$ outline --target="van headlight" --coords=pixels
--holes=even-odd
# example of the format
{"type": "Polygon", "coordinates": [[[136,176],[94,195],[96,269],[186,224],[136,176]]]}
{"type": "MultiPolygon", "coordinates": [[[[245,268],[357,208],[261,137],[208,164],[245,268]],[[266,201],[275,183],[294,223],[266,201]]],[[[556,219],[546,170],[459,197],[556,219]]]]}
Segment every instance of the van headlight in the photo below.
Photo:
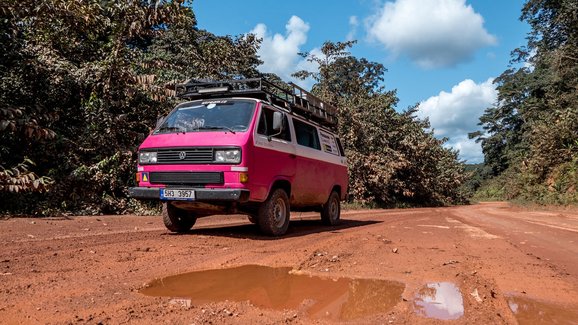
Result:
{"type": "Polygon", "coordinates": [[[142,151],[144,152],[139,152],[139,164],[152,164],[157,163],[157,152],[152,152],[142,151]]]}
{"type": "Polygon", "coordinates": [[[215,151],[215,156],[214,161],[217,163],[240,163],[241,159],[241,150],[239,149],[226,149],[224,150],[218,149],[216,150],[215,151]]]}

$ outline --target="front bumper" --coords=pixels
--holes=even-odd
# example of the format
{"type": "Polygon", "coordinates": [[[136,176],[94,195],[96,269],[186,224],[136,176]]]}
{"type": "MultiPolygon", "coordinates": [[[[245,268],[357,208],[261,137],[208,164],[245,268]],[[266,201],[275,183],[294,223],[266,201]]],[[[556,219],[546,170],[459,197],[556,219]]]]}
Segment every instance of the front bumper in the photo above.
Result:
{"type": "MultiPolygon", "coordinates": [[[[245,189],[217,189],[195,188],[195,201],[208,202],[236,202],[243,203],[249,200],[250,191],[245,189]]],[[[129,196],[133,198],[145,200],[160,200],[160,188],[138,187],[131,187],[129,190],[129,196]]]]}

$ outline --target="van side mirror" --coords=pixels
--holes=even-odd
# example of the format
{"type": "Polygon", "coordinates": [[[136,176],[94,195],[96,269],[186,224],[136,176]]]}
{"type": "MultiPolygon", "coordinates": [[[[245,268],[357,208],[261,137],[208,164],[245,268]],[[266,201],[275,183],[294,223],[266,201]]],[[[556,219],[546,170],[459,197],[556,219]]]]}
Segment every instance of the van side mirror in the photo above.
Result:
{"type": "Polygon", "coordinates": [[[284,130],[284,118],[283,113],[276,111],[273,114],[273,123],[272,127],[273,131],[277,133],[278,134],[282,133],[284,130]]]}
{"type": "Polygon", "coordinates": [[[272,137],[276,137],[280,135],[284,132],[285,126],[284,120],[285,122],[284,114],[280,112],[276,111],[274,113],[273,111],[272,131],[276,133],[272,134],[271,134],[267,137],[268,141],[272,141],[272,137]]]}

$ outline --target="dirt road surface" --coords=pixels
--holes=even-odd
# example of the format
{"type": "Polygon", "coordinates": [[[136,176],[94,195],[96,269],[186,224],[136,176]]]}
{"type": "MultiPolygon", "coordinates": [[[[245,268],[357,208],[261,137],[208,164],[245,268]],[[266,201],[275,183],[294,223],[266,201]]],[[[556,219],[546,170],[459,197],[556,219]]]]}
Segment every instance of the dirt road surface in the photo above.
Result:
{"type": "Polygon", "coordinates": [[[190,233],[178,235],[166,231],[160,217],[111,216],[40,219],[13,218],[0,221],[0,324],[119,324],[123,323],[162,324],[328,324],[339,322],[362,324],[528,324],[543,323],[578,324],[578,212],[574,210],[540,211],[511,206],[506,203],[483,203],[464,207],[357,211],[343,211],[341,225],[332,227],[322,226],[317,214],[293,213],[288,235],[275,239],[261,236],[255,226],[242,216],[219,216],[200,219],[190,233]],[[203,270],[183,277],[164,277],[203,270]],[[204,290],[190,294],[185,290],[204,290]]]}

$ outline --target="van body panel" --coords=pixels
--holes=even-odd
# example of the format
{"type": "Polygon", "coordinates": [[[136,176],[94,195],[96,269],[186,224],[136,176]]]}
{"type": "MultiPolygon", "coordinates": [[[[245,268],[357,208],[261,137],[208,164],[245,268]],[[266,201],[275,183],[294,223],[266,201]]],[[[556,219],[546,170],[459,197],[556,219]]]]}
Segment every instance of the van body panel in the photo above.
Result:
{"type": "Polygon", "coordinates": [[[331,171],[333,168],[311,157],[315,155],[317,150],[303,147],[297,149],[297,165],[298,172],[294,182],[295,193],[294,204],[298,206],[306,206],[324,203],[329,194],[326,190],[327,188],[327,183],[332,181],[326,173],[331,171]]]}
{"type": "Polygon", "coordinates": [[[339,163],[323,161],[318,157],[324,155],[315,149],[305,148],[297,148],[297,173],[293,184],[295,191],[295,206],[308,206],[324,204],[329,196],[333,188],[337,186],[341,188],[340,198],[344,199],[347,188],[347,167],[339,163]]]}
{"type": "Polygon", "coordinates": [[[146,138],[139,148],[140,150],[152,148],[188,147],[201,147],[205,146],[209,147],[222,146],[237,146],[241,147],[246,144],[251,135],[250,132],[237,132],[233,133],[224,131],[206,131],[204,132],[172,133],[168,134],[153,134],[146,138]]]}
{"type": "Polygon", "coordinates": [[[296,163],[294,147],[291,143],[285,143],[276,139],[268,140],[266,136],[256,135],[254,138],[254,145],[250,155],[250,159],[251,163],[249,164],[251,188],[255,193],[251,197],[258,201],[265,200],[272,185],[278,180],[286,180],[292,183],[296,173],[296,163]]]}

